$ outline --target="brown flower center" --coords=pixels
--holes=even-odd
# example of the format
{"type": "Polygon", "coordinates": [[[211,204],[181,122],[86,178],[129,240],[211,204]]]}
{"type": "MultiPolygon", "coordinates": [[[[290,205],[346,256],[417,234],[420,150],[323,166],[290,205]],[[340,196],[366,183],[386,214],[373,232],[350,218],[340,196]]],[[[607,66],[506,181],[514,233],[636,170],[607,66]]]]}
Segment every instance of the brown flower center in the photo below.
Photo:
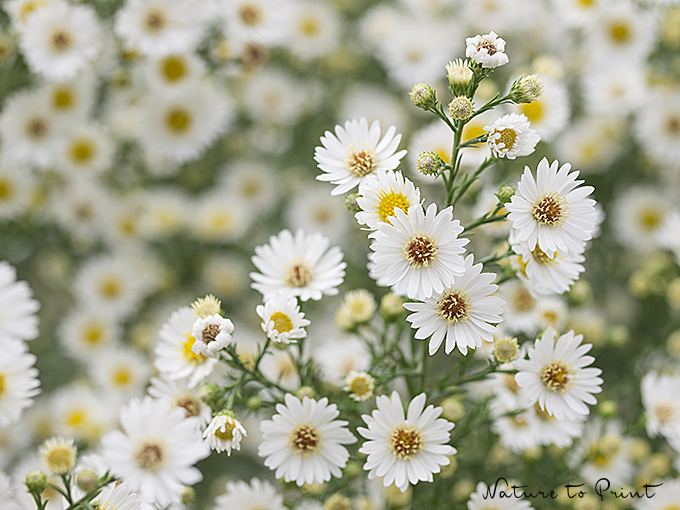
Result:
{"type": "Polygon", "coordinates": [[[497,52],[497,48],[496,48],[494,43],[490,41],[486,40],[485,40],[478,44],[477,50],[481,50],[482,49],[486,49],[489,56],[493,55],[497,52]]]}
{"type": "Polygon", "coordinates": [[[146,470],[154,472],[159,470],[162,466],[164,461],[164,452],[162,446],[156,443],[147,442],[141,445],[141,446],[137,451],[135,458],[139,467],[146,470]]]}
{"type": "Polygon", "coordinates": [[[64,30],[57,29],[51,34],[50,41],[51,45],[55,52],[60,53],[64,52],[70,48],[73,43],[73,39],[70,33],[64,30]]]}
{"type": "Polygon", "coordinates": [[[198,416],[200,409],[200,405],[197,400],[190,396],[182,396],[177,398],[175,402],[175,406],[179,407],[184,409],[187,417],[198,416]]]}
{"type": "Polygon", "coordinates": [[[162,10],[158,9],[153,9],[148,12],[144,21],[144,26],[148,31],[153,33],[161,31],[167,24],[167,20],[165,14],[162,10]]]}
{"type": "Polygon", "coordinates": [[[557,226],[561,226],[564,222],[568,214],[568,205],[565,198],[560,197],[559,193],[553,192],[544,195],[533,207],[532,215],[537,222],[542,225],[557,226]]]}
{"type": "Polygon", "coordinates": [[[261,9],[257,5],[249,4],[245,4],[240,6],[238,10],[238,14],[243,23],[247,25],[252,26],[259,24],[262,20],[263,17],[261,9]]]}
{"type": "Polygon", "coordinates": [[[287,272],[285,281],[289,286],[299,288],[307,286],[312,280],[313,274],[311,269],[306,262],[299,262],[291,265],[287,272]]]}
{"type": "Polygon", "coordinates": [[[563,362],[553,361],[544,367],[541,371],[540,375],[543,383],[550,391],[555,392],[564,393],[571,380],[571,369],[563,362]]]}
{"type": "Polygon", "coordinates": [[[302,424],[297,426],[291,435],[291,446],[295,454],[302,454],[306,456],[311,454],[318,453],[321,443],[321,439],[318,431],[312,424],[302,424]]]}
{"type": "Polygon", "coordinates": [[[416,268],[427,267],[436,259],[436,255],[438,252],[436,241],[426,234],[414,234],[403,247],[403,255],[409,262],[411,266],[416,268]]]}
{"type": "Polygon", "coordinates": [[[471,303],[468,295],[459,290],[447,290],[437,302],[437,309],[439,316],[446,320],[450,324],[454,324],[458,322],[465,322],[469,317],[471,309],[471,303]]]}
{"type": "Polygon", "coordinates": [[[48,125],[46,121],[41,117],[34,117],[27,122],[25,127],[26,133],[29,137],[35,140],[39,140],[43,138],[47,135],[48,131],[48,125]]]}
{"type": "Polygon", "coordinates": [[[205,343],[208,344],[211,342],[215,341],[216,337],[220,332],[220,327],[216,324],[208,324],[202,331],[202,338],[205,343]]]}

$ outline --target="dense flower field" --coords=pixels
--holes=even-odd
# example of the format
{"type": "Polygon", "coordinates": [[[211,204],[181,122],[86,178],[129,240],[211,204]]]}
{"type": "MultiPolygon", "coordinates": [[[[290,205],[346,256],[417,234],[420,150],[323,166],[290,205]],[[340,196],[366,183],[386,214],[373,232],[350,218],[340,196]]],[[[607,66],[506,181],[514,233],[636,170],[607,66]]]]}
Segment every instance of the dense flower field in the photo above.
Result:
{"type": "Polygon", "coordinates": [[[0,510],[367,510],[428,508],[482,510],[680,510],[680,3],[667,0],[2,0],[0,10],[0,510]]]}

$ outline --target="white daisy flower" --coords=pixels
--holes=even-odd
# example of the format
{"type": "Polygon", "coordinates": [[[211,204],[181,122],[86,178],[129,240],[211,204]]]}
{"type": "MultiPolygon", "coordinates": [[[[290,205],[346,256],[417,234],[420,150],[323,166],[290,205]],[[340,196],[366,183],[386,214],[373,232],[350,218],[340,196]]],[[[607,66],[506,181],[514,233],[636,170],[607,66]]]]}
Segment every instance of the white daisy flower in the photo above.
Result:
{"type": "Polygon", "coordinates": [[[102,455],[114,474],[130,485],[133,490],[138,491],[141,499],[146,503],[159,505],[163,507],[181,502],[179,493],[183,485],[193,485],[202,479],[201,471],[191,466],[210,454],[210,448],[201,438],[197,420],[193,418],[187,418],[182,410],[171,408],[168,402],[146,397],[142,400],[132,399],[121,411],[119,420],[122,430],[112,431],[101,439],[102,455]]]}
{"type": "Polygon", "coordinates": [[[380,140],[381,129],[379,121],[374,121],[369,128],[368,123],[364,117],[359,120],[346,121],[344,128],[336,124],[334,134],[327,130],[320,140],[324,147],[316,147],[315,156],[318,166],[324,173],[316,177],[320,181],[329,181],[337,186],[331,191],[331,195],[338,195],[349,191],[357,186],[368,175],[379,170],[393,170],[398,166],[402,157],[406,154],[405,150],[396,152],[401,138],[400,134],[395,135],[396,130],[395,126],[391,126],[380,140]]]}
{"type": "Polygon", "coordinates": [[[277,492],[276,488],[270,483],[266,481],[262,481],[257,478],[252,478],[249,484],[242,480],[226,482],[226,493],[216,498],[214,510],[252,510],[256,509],[271,510],[287,510],[283,503],[283,496],[277,492]]]}
{"type": "Polygon", "coordinates": [[[191,52],[186,52],[182,53],[177,53],[151,59],[145,62],[144,73],[152,89],[163,87],[173,88],[196,82],[206,74],[207,70],[204,62],[195,54],[191,52]]]}
{"type": "Polygon", "coordinates": [[[499,158],[507,157],[509,159],[514,159],[518,156],[525,156],[533,153],[536,145],[540,140],[540,136],[531,128],[528,120],[525,115],[507,114],[495,121],[492,125],[483,127],[489,134],[487,142],[491,148],[495,156],[499,158]]]}
{"type": "Polygon", "coordinates": [[[238,43],[252,42],[268,46],[275,46],[283,42],[287,37],[290,27],[290,4],[285,0],[221,0],[220,5],[221,15],[225,18],[228,32],[238,43]]]}
{"type": "Polygon", "coordinates": [[[0,261],[0,309],[2,313],[0,317],[0,338],[16,338],[28,341],[35,339],[38,335],[38,326],[39,320],[36,314],[40,307],[40,303],[33,298],[33,292],[26,281],[17,281],[16,269],[6,261],[0,261]]]}
{"type": "Polygon", "coordinates": [[[25,213],[33,203],[37,190],[38,181],[30,170],[20,165],[7,165],[0,162],[0,218],[5,221],[14,219],[25,213]]]}
{"type": "Polygon", "coordinates": [[[195,9],[193,2],[184,0],[127,0],[124,6],[117,13],[115,23],[115,33],[122,39],[127,51],[137,51],[150,56],[160,56],[176,53],[180,53],[192,50],[200,40],[203,28],[197,18],[200,13],[200,9],[195,9]]]}
{"type": "Polygon", "coordinates": [[[48,439],[41,444],[38,450],[43,466],[51,473],[57,475],[65,475],[74,469],[76,464],[77,448],[73,438],[64,438],[59,436],[55,436],[48,439]]]}
{"type": "Polygon", "coordinates": [[[79,383],[75,383],[67,386],[60,387],[58,391],[50,396],[51,412],[51,419],[55,434],[72,437],[79,441],[84,441],[90,444],[94,444],[98,442],[102,435],[115,426],[113,413],[116,413],[116,406],[112,406],[90,387],[79,383]]]}
{"type": "Polygon", "coordinates": [[[268,127],[274,127],[270,130],[255,129],[253,137],[253,144],[263,151],[272,152],[281,152],[286,144],[291,142],[280,141],[286,138],[285,133],[275,128],[287,128],[295,124],[303,113],[313,107],[317,95],[316,90],[312,84],[303,82],[291,74],[289,70],[268,66],[251,76],[243,83],[242,96],[241,100],[243,105],[247,105],[247,113],[249,117],[268,127]],[[263,133],[269,138],[265,144],[262,138],[263,133]],[[268,147],[268,143],[273,143],[272,148],[268,147]]]}
{"type": "Polygon", "coordinates": [[[511,247],[517,256],[511,258],[511,262],[519,277],[535,295],[562,294],[567,291],[586,269],[581,264],[586,260],[582,254],[564,255],[556,252],[553,257],[548,257],[538,246],[533,250],[529,249],[526,244],[512,241],[517,231],[513,231],[510,240],[511,247]]]}
{"type": "Polygon", "coordinates": [[[538,331],[537,300],[527,288],[524,282],[518,279],[505,282],[499,289],[499,295],[505,301],[504,310],[504,329],[513,334],[520,332],[530,336],[535,335],[538,331]]]}
{"type": "Polygon", "coordinates": [[[463,275],[457,277],[451,287],[436,293],[422,303],[405,303],[404,308],[415,313],[409,315],[406,319],[416,331],[415,338],[423,340],[430,337],[429,350],[430,355],[434,355],[446,339],[445,352],[449,355],[456,347],[465,356],[469,347],[474,349],[482,346],[482,342],[493,342],[497,329],[495,325],[503,320],[501,316],[504,302],[500,297],[493,295],[499,287],[492,283],[496,277],[495,273],[481,273],[482,264],[474,265],[474,258],[471,253],[465,258],[463,275]]]}
{"type": "Polygon", "coordinates": [[[421,204],[420,191],[409,179],[404,178],[400,171],[380,171],[366,177],[359,186],[359,192],[361,196],[356,199],[361,210],[354,215],[358,222],[365,225],[370,229],[375,230],[379,221],[389,222],[388,218],[394,216],[394,208],[399,208],[407,214],[411,206],[421,204]]]}
{"type": "Polygon", "coordinates": [[[375,379],[369,374],[365,372],[350,371],[344,380],[344,385],[342,389],[350,394],[350,397],[357,402],[362,402],[372,398],[375,385],[375,379]]]}
{"type": "Polygon", "coordinates": [[[536,340],[533,347],[528,350],[529,360],[515,360],[514,365],[519,371],[515,377],[520,387],[527,391],[532,403],[538,402],[541,409],[560,420],[565,418],[573,419],[579,415],[589,415],[587,404],[595,405],[598,401],[592,394],[601,392],[602,379],[598,377],[602,371],[596,368],[585,368],[596,359],[585,354],[592,348],[592,344],[582,344],[583,335],[574,335],[573,330],[559,337],[555,343],[553,327],[548,327],[541,338],[536,340]]]}
{"type": "Polygon", "coordinates": [[[248,276],[248,269],[249,264],[244,260],[235,254],[227,255],[214,254],[209,256],[203,265],[203,270],[201,273],[201,277],[203,288],[224,298],[230,299],[240,295],[248,288],[249,281],[248,276]]]}
{"type": "Polygon", "coordinates": [[[277,413],[269,420],[264,420],[259,424],[264,438],[258,449],[259,456],[265,457],[264,465],[275,471],[276,478],[283,478],[285,482],[295,481],[297,485],[328,482],[332,476],[340,477],[349,457],[349,452],[342,445],[355,443],[356,439],[346,427],[348,422],[334,419],[340,414],[335,404],[328,404],[328,398],[323,398],[318,401],[305,397],[301,400],[290,394],[285,394],[285,405],[277,404],[276,409],[277,413]]]}
{"type": "Polygon", "coordinates": [[[508,217],[512,222],[520,243],[528,243],[529,249],[533,251],[538,247],[551,259],[556,252],[566,255],[582,253],[586,241],[590,239],[597,226],[597,217],[594,200],[587,198],[594,190],[591,186],[579,186],[583,181],[577,181],[578,171],[570,172],[571,164],[565,164],[557,170],[559,164],[557,160],[550,164],[545,157],[538,163],[536,180],[527,166],[517,186],[517,192],[505,206],[510,213],[508,217]]]}
{"type": "Polygon", "coordinates": [[[368,480],[383,476],[383,485],[387,487],[393,484],[403,493],[410,484],[414,485],[419,481],[433,482],[433,474],[441,472],[441,467],[450,464],[449,456],[456,454],[456,449],[447,444],[450,439],[450,432],[454,427],[453,423],[439,417],[444,408],[429,406],[425,410],[426,396],[424,392],[411,400],[406,417],[399,394],[395,390],[390,397],[383,395],[376,398],[377,409],[373,411],[371,416],[363,414],[362,418],[369,428],[359,427],[357,430],[366,440],[358,451],[369,456],[363,468],[369,471],[368,480]]]}
{"type": "Polygon", "coordinates": [[[637,118],[633,126],[633,133],[646,152],[658,161],[673,168],[677,168],[677,163],[680,158],[680,104],[679,93],[677,89],[667,90],[662,89],[649,91],[649,102],[637,112],[637,118]]]}
{"type": "Polygon", "coordinates": [[[493,487],[489,487],[483,482],[479,482],[476,487],[476,491],[470,495],[470,499],[467,504],[468,510],[483,510],[491,508],[495,510],[533,510],[530,502],[525,499],[521,499],[513,497],[513,490],[503,482],[498,483],[493,487]]]}
{"type": "Polygon", "coordinates": [[[115,147],[111,139],[101,126],[92,123],[73,130],[65,141],[64,149],[59,158],[59,167],[78,177],[99,175],[106,171],[112,163],[115,147]]]}
{"type": "Polygon", "coordinates": [[[9,16],[13,26],[19,33],[30,17],[42,7],[49,4],[53,0],[7,0],[3,3],[2,8],[9,16]]]}
{"type": "Polygon", "coordinates": [[[37,357],[29,352],[24,341],[2,337],[0,341],[0,351],[4,354],[0,360],[0,427],[6,427],[18,420],[25,409],[33,405],[33,397],[40,393],[38,375],[38,370],[34,367],[37,357]]]}
{"type": "Polygon", "coordinates": [[[82,361],[86,362],[106,348],[115,345],[120,341],[121,333],[119,324],[108,315],[75,308],[64,319],[57,331],[58,337],[67,354],[82,361]]]}
{"type": "Polygon", "coordinates": [[[192,327],[192,335],[196,340],[192,347],[193,354],[215,358],[219,358],[219,351],[227,347],[232,340],[231,334],[234,330],[234,326],[231,320],[224,318],[218,314],[214,314],[206,317],[197,317],[192,327]]]}
{"type": "Polygon", "coordinates": [[[151,370],[148,361],[136,350],[128,346],[120,346],[113,348],[109,348],[102,351],[88,363],[88,370],[93,381],[101,388],[118,398],[121,403],[132,397],[141,395],[149,380],[151,370]]]}
{"type": "Polygon", "coordinates": [[[229,191],[237,196],[239,200],[243,202],[253,216],[265,214],[275,209],[280,198],[278,192],[278,175],[270,164],[263,161],[251,160],[241,160],[230,163],[222,171],[218,186],[229,191]]]}
{"type": "Polygon", "coordinates": [[[265,301],[264,305],[258,305],[256,309],[257,314],[262,320],[262,329],[273,342],[287,345],[307,336],[307,332],[304,328],[310,324],[310,321],[304,318],[304,313],[300,312],[300,308],[295,297],[288,297],[284,295],[276,295],[265,301]]]}
{"type": "Polygon", "coordinates": [[[194,208],[192,223],[193,234],[198,238],[204,241],[222,244],[235,241],[242,238],[251,226],[254,216],[240,200],[232,195],[229,191],[214,189],[197,198],[194,208]]]}
{"type": "Polygon", "coordinates": [[[101,30],[97,15],[91,7],[83,5],[71,5],[61,0],[53,0],[47,5],[37,10],[27,21],[21,33],[20,43],[23,54],[31,70],[42,75],[51,80],[63,80],[72,78],[82,70],[88,67],[98,55],[101,45],[101,30]]]}
{"type": "Polygon", "coordinates": [[[138,198],[142,205],[139,223],[140,232],[148,239],[161,239],[173,236],[185,228],[190,217],[189,211],[192,205],[188,197],[176,187],[158,187],[141,191],[138,198]]]}
{"type": "Polygon", "coordinates": [[[159,333],[160,340],[155,349],[156,359],[153,364],[163,376],[171,380],[186,379],[188,388],[195,388],[207,377],[213,372],[218,359],[194,353],[193,348],[196,340],[192,335],[192,331],[196,318],[191,308],[184,306],[173,312],[169,318],[161,327],[159,333]]]}
{"type": "Polygon", "coordinates": [[[189,388],[185,379],[172,380],[164,378],[151,377],[151,385],[148,389],[148,394],[156,399],[164,399],[168,401],[173,408],[180,408],[184,410],[187,418],[192,417],[197,417],[202,426],[207,425],[211,420],[212,412],[209,406],[201,400],[198,388],[189,388]]]}
{"type": "Polygon", "coordinates": [[[459,221],[453,219],[453,209],[449,207],[437,213],[437,204],[431,204],[425,212],[419,204],[413,204],[408,211],[408,215],[398,207],[394,207],[394,215],[389,222],[381,222],[377,224],[377,231],[372,234],[375,240],[370,247],[373,252],[368,257],[374,264],[370,275],[382,285],[391,286],[393,293],[420,300],[429,298],[435,293],[441,293],[454,283],[454,277],[462,275],[464,271],[464,263],[462,255],[469,240],[459,236],[464,231],[459,221]]]}
{"type": "Polygon", "coordinates": [[[650,437],[661,435],[672,435],[674,431],[680,431],[680,375],[660,374],[652,371],[643,377],[641,385],[641,395],[646,417],[646,428],[650,437]]]}
{"type": "Polygon", "coordinates": [[[227,129],[233,118],[233,107],[227,95],[223,94],[212,82],[204,81],[197,85],[191,85],[174,88],[161,93],[149,94],[144,103],[144,126],[140,137],[145,148],[153,155],[163,154],[179,164],[198,157],[215,139],[227,129]]]}
{"type": "Polygon", "coordinates": [[[129,510],[141,510],[142,506],[142,502],[138,497],[136,493],[132,492],[130,487],[124,483],[107,485],[96,498],[92,499],[90,504],[102,509],[129,510]]]}
{"type": "MultiPolygon", "coordinates": [[[[294,392],[300,388],[300,376],[295,362],[289,353],[284,350],[274,349],[269,351],[262,359],[260,365],[260,369],[263,375],[268,379],[274,381],[278,381],[278,384],[287,391],[294,392]]],[[[242,360],[246,360],[253,363],[259,347],[259,337],[254,342],[252,338],[249,344],[245,342],[243,337],[239,335],[239,342],[237,345],[237,352],[242,360]]]]}
{"type": "Polygon", "coordinates": [[[353,335],[345,338],[334,338],[315,348],[312,354],[320,369],[322,378],[326,381],[336,386],[341,386],[348,375],[352,372],[362,372],[369,369],[371,356],[370,352],[365,341],[353,335]]]}
{"type": "Polygon", "coordinates": [[[307,0],[296,0],[294,6],[288,47],[293,54],[304,60],[309,60],[321,57],[331,51],[338,43],[341,27],[341,18],[338,12],[330,5],[307,0]]]}
{"type": "Polygon", "coordinates": [[[474,59],[477,63],[481,64],[483,68],[494,68],[509,63],[509,58],[504,52],[506,42],[492,31],[488,34],[484,35],[477,35],[471,38],[466,38],[466,57],[474,59]]]}
{"type": "Polygon", "coordinates": [[[256,282],[250,285],[267,299],[277,292],[283,292],[292,296],[299,296],[302,301],[321,299],[323,295],[336,295],[345,275],[346,263],[342,262],[343,254],[337,246],[328,250],[329,240],[320,234],[307,234],[302,230],[298,230],[294,237],[289,230],[285,229],[276,236],[271,236],[269,244],[256,247],[252,262],[261,273],[250,273],[251,278],[256,282]]]}
{"type": "Polygon", "coordinates": [[[247,436],[246,430],[240,422],[235,418],[231,412],[219,412],[212,420],[203,433],[203,437],[210,445],[211,449],[219,453],[225,450],[229,456],[232,450],[240,450],[240,443],[243,437],[247,436]]]}

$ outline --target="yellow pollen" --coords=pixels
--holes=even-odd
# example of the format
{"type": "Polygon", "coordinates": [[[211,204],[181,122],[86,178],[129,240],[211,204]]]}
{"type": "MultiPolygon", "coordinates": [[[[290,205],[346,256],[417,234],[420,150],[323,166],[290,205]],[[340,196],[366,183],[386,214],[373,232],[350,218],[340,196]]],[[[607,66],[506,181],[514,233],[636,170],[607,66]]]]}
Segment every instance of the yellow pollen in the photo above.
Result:
{"type": "Polygon", "coordinates": [[[614,42],[618,44],[626,42],[630,39],[630,28],[625,22],[619,21],[620,22],[615,22],[610,25],[609,30],[610,35],[614,41],[614,42]]]}
{"type": "Polygon", "coordinates": [[[54,107],[58,109],[62,109],[70,107],[72,101],[71,96],[69,90],[65,89],[56,89],[53,95],[53,103],[54,107]]]}
{"type": "Polygon", "coordinates": [[[44,138],[48,132],[48,124],[42,117],[36,117],[29,120],[26,125],[26,133],[31,139],[38,140],[44,138]]]}
{"type": "Polygon", "coordinates": [[[393,429],[388,439],[394,456],[404,460],[408,459],[418,454],[421,450],[423,446],[423,439],[422,434],[419,428],[414,426],[404,424],[400,424],[393,429]]]}
{"type": "Polygon", "coordinates": [[[407,214],[410,204],[408,198],[401,192],[396,192],[391,189],[388,193],[383,190],[380,190],[377,196],[379,203],[376,207],[380,220],[389,222],[387,218],[390,216],[394,216],[394,209],[399,208],[407,214]]]}
{"type": "Polygon", "coordinates": [[[277,311],[271,316],[270,320],[274,322],[274,328],[279,334],[284,333],[290,332],[293,328],[293,324],[289,317],[285,314],[279,311],[277,311]]]}
{"type": "Polygon", "coordinates": [[[517,140],[517,132],[513,129],[507,128],[500,131],[495,132],[500,134],[500,138],[496,140],[496,143],[504,143],[504,149],[508,150],[512,149],[515,145],[517,140]]]}
{"type": "Polygon", "coordinates": [[[0,180],[0,200],[6,200],[11,199],[14,195],[14,190],[11,181],[4,180],[0,180]]]}
{"type": "Polygon", "coordinates": [[[543,383],[550,391],[555,392],[564,393],[571,382],[571,369],[563,362],[553,361],[544,367],[541,371],[541,379],[543,383]]]}
{"type": "Polygon", "coordinates": [[[455,324],[459,322],[465,322],[469,317],[471,309],[471,303],[468,295],[459,290],[446,290],[437,302],[437,307],[438,315],[448,322],[448,324],[455,324]]]}
{"type": "Polygon", "coordinates": [[[123,387],[129,385],[132,379],[130,371],[127,367],[120,367],[113,371],[112,377],[112,381],[115,385],[123,387]]]}
{"type": "Polygon", "coordinates": [[[313,36],[318,34],[320,30],[320,26],[315,18],[308,17],[301,20],[299,24],[300,31],[303,35],[308,36],[313,36]]]}
{"type": "Polygon", "coordinates": [[[231,441],[233,438],[234,423],[228,420],[223,426],[217,429],[214,433],[216,437],[224,441],[231,441]]]}
{"type": "Polygon", "coordinates": [[[261,192],[262,187],[260,181],[256,179],[250,179],[245,181],[242,187],[242,191],[243,195],[249,197],[253,198],[259,196],[261,192]]]}
{"type": "Polygon", "coordinates": [[[143,469],[154,472],[159,470],[163,463],[164,459],[164,451],[160,445],[153,443],[144,443],[137,451],[135,456],[138,466],[143,469]]]}
{"type": "Polygon", "coordinates": [[[535,220],[541,225],[558,227],[563,225],[568,215],[568,205],[565,198],[560,197],[559,193],[554,192],[545,194],[533,207],[532,214],[535,220]]]}
{"type": "Polygon", "coordinates": [[[75,142],[72,146],[71,153],[74,159],[80,162],[84,162],[92,159],[94,152],[92,144],[89,140],[82,140],[75,142]]]}
{"type": "Polygon", "coordinates": [[[286,282],[290,287],[301,288],[307,286],[312,280],[313,274],[311,269],[306,262],[302,261],[291,265],[286,274],[286,282]]]}
{"type": "Polygon", "coordinates": [[[182,350],[185,361],[186,361],[193,365],[199,365],[205,363],[208,358],[201,354],[195,354],[192,349],[195,342],[195,338],[191,334],[191,332],[186,332],[184,335],[186,339],[182,344],[182,350]]]}
{"type": "Polygon", "coordinates": [[[504,374],[504,381],[506,388],[510,391],[515,394],[519,394],[520,388],[516,381],[515,376],[511,374],[504,374]]]}
{"type": "Polygon", "coordinates": [[[362,142],[362,149],[357,151],[356,147],[351,146],[345,161],[348,171],[353,175],[357,177],[363,177],[373,172],[377,164],[375,153],[371,148],[366,148],[362,142]]]}
{"type": "Polygon", "coordinates": [[[67,423],[72,426],[76,427],[85,421],[86,414],[83,410],[79,409],[74,409],[66,418],[67,423]]]}
{"type": "Polygon", "coordinates": [[[321,439],[318,431],[312,424],[299,424],[290,436],[290,445],[295,455],[300,454],[306,457],[307,456],[318,453],[321,445],[321,439]]]}
{"type": "Polygon", "coordinates": [[[240,5],[238,12],[239,16],[243,23],[247,25],[252,26],[259,24],[262,20],[262,14],[261,9],[256,5],[250,4],[240,5]]]}
{"type": "Polygon", "coordinates": [[[99,289],[102,296],[108,299],[114,299],[120,296],[122,290],[122,286],[120,282],[116,277],[111,276],[105,278],[100,282],[99,289]]]}
{"type": "Polygon", "coordinates": [[[407,259],[412,267],[420,268],[429,266],[436,258],[438,250],[436,241],[426,234],[414,234],[405,244],[402,251],[403,256],[407,259]]]}
{"type": "Polygon", "coordinates": [[[163,66],[163,72],[168,81],[174,82],[183,77],[185,73],[184,65],[181,59],[177,57],[169,57],[165,59],[163,66]]]}
{"type": "Polygon", "coordinates": [[[86,344],[93,346],[97,344],[101,341],[103,332],[101,327],[97,325],[90,325],[85,328],[82,337],[86,344]]]}
{"type": "Polygon", "coordinates": [[[365,377],[355,377],[351,382],[349,386],[352,393],[356,394],[358,396],[362,396],[372,391],[372,388],[365,377]]]}
{"type": "Polygon", "coordinates": [[[185,132],[190,128],[192,123],[192,119],[188,112],[180,109],[174,109],[167,113],[166,120],[169,128],[177,132],[185,132]]]}
{"type": "Polygon", "coordinates": [[[537,401],[534,405],[534,410],[538,418],[544,421],[556,421],[556,418],[548,413],[544,410],[540,408],[540,406],[537,401]]]}
{"type": "Polygon", "coordinates": [[[652,231],[658,228],[662,222],[663,216],[663,211],[651,205],[640,210],[638,214],[638,223],[641,228],[648,231],[652,231]]]}
{"type": "Polygon", "coordinates": [[[535,250],[533,250],[532,254],[534,259],[539,263],[543,265],[547,264],[552,265],[560,255],[557,252],[551,260],[545,252],[544,252],[537,246],[535,250]]]}
{"type": "Polygon", "coordinates": [[[53,48],[57,53],[61,53],[69,49],[72,45],[73,40],[72,39],[71,34],[63,30],[55,30],[50,37],[50,41],[53,48]]]}
{"type": "Polygon", "coordinates": [[[520,107],[523,114],[527,117],[529,121],[533,123],[539,121],[542,117],[542,111],[541,100],[528,103],[523,103],[520,107]]]}

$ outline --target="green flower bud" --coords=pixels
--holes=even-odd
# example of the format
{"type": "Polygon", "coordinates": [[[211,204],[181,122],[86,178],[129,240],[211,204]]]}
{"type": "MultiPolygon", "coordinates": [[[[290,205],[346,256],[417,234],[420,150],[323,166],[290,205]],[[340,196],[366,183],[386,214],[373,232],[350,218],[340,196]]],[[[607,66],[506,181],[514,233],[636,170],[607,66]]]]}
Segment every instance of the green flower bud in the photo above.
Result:
{"type": "Polygon", "coordinates": [[[262,406],[263,403],[261,399],[257,396],[253,396],[248,399],[246,404],[249,409],[255,411],[259,410],[262,406]]]}
{"type": "Polygon", "coordinates": [[[462,95],[455,98],[450,102],[449,107],[449,115],[455,120],[460,120],[460,121],[469,119],[472,115],[474,111],[474,107],[472,101],[467,97],[462,95]]]}
{"type": "Polygon", "coordinates": [[[446,66],[447,76],[449,83],[449,89],[454,96],[464,95],[474,75],[473,71],[470,67],[468,60],[457,59],[457,60],[449,62],[446,66]]]}
{"type": "Polygon", "coordinates": [[[191,487],[187,486],[183,486],[180,492],[181,499],[183,504],[189,504],[193,502],[195,498],[195,490],[191,487]]]}
{"type": "Polygon", "coordinates": [[[361,196],[359,193],[351,193],[346,196],[345,200],[345,204],[346,210],[352,213],[358,213],[361,209],[357,202],[357,198],[361,196]]]}
{"type": "Polygon", "coordinates": [[[199,398],[211,407],[211,409],[216,410],[222,408],[224,403],[224,392],[218,385],[212,384],[204,384],[199,390],[199,398]]]}
{"type": "Polygon", "coordinates": [[[544,90],[544,83],[542,79],[534,74],[532,75],[520,78],[514,82],[511,88],[510,94],[512,101],[518,104],[521,103],[530,103],[540,99],[544,90]]]}
{"type": "Polygon", "coordinates": [[[40,495],[46,489],[47,485],[47,478],[46,474],[41,471],[34,470],[28,473],[26,477],[25,483],[29,491],[30,492],[35,495],[40,495]]]}
{"type": "Polygon", "coordinates": [[[315,392],[313,388],[308,386],[303,386],[298,389],[296,395],[299,399],[303,399],[304,397],[313,398],[315,397],[315,392]]]}
{"type": "Polygon", "coordinates": [[[436,94],[430,85],[423,83],[418,83],[412,87],[412,89],[409,95],[412,102],[415,106],[424,110],[427,110],[436,106],[436,94]]]}
{"type": "Polygon", "coordinates": [[[598,406],[598,411],[601,416],[605,417],[610,417],[617,414],[618,410],[618,407],[615,401],[609,400],[605,400],[600,402],[598,406]]]}
{"type": "Polygon", "coordinates": [[[77,487],[86,493],[89,493],[96,489],[98,485],[98,478],[97,474],[93,471],[89,469],[84,469],[77,473],[76,478],[76,483],[77,487]]]}
{"type": "Polygon", "coordinates": [[[417,169],[424,175],[433,175],[437,174],[444,165],[444,161],[436,153],[429,151],[427,152],[423,152],[418,158],[416,164],[417,169]]]}
{"type": "Polygon", "coordinates": [[[511,197],[516,193],[516,189],[512,186],[504,184],[503,183],[500,187],[498,192],[496,196],[498,197],[500,203],[504,204],[510,201],[511,197]]]}

